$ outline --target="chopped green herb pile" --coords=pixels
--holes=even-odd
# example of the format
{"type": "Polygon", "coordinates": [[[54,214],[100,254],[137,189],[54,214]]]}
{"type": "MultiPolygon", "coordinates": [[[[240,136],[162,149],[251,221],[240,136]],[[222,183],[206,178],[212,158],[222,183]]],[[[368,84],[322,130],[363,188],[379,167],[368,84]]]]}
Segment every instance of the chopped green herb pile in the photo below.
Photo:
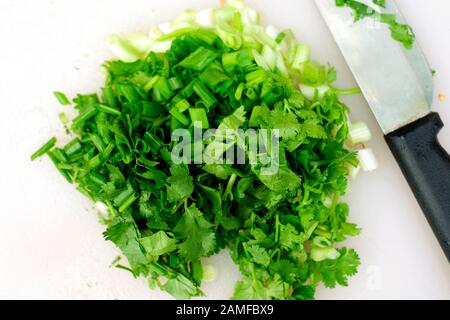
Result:
{"type": "MultiPolygon", "coordinates": [[[[415,35],[412,29],[409,25],[400,23],[397,20],[395,14],[385,13],[379,13],[373,8],[366,4],[359,1],[353,0],[336,0],[336,5],[340,7],[346,6],[352,9],[355,17],[355,22],[356,22],[365,18],[371,18],[381,23],[388,25],[393,39],[402,43],[405,48],[411,49],[414,43],[415,39],[415,35]]],[[[385,8],[386,6],[385,0],[372,0],[373,4],[382,8],[385,8]]]]}
{"type": "MultiPolygon", "coordinates": [[[[227,249],[244,277],[236,284],[233,299],[314,299],[316,286],[322,282],[329,288],[348,284],[348,278],[356,273],[360,262],[357,253],[340,245],[347,237],[359,234],[359,227],[347,221],[350,208],[339,199],[347,191],[347,178],[352,167],[359,167],[356,153],[346,148],[349,132],[346,106],[339,101],[338,95],[359,91],[335,89],[331,84],[336,78],[335,71],[310,60],[308,47],[296,41],[291,31],[276,32],[260,25],[258,14],[240,1],[230,1],[229,6],[197,13],[189,11],[173,22],[167,34],[153,28],[150,35],[132,35],[128,37],[112,37],[110,44],[121,60],[106,62],[107,80],[100,94],[79,95],[73,100],[78,116],[72,120],[71,129],[76,138],[62,148],[56,147],[53,139],[33,156],[48,155],[65,178],[92,200],[107,206],[105,238],[115,243],[128,260],[129,267],[122,266],[137,276],[147,277],[151,287],[158,287],[181,299],[204,295],[200,288],[203,277],[202,259],[227,249]],[[174,164],[170,157],[176,142],[171,141],[171,133],[178,128],[193,129],[193,122],[200,123],[202,128],[246,129],[251,128],[279,129],[281,141],[279,170],[274,175],[263,175],[260,165],[242,164],[174,164]]],[[[58,101],[66,105],[65,95],[57,94],[58,101]]]]}

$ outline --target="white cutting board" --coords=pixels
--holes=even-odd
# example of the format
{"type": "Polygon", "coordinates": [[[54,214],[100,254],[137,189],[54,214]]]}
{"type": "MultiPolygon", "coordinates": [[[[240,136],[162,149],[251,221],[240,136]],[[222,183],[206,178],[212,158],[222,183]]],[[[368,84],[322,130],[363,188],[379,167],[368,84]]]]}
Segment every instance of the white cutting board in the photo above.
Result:
{"type": "MultiPolygon", "coordinates": [[[[31,164],[29,155],[51,136],[64,136],[57,114],[65,109],[58,105],[51,92],[58,89],[71,96],[78,92],[88,92],[99,88],[104,78],[98,66],[111,56],[106,47],[107,35],[114,32],[146,31],[150,25],[166,21],[185,8],[194,7],[199,8],[218,5],[218,0],[95,0],[0,0],[0,137],[1,141],[0,174],[0,298],[79,299],[145,299],[168,298],[168,294],[149,290],[144,279],[135,280],[128,272],[108,267],[118,253],[115,247],[102,239],[103,226],[99,223],[91,203],[66,183],[46,157],[31,164]]],[[[320,287],[317,293],[318,299],[450,299],[450,268],[384,141],[381,133],[362,96],[345,99],[353,111],[351,119],[367,121],[375,137],[369,145],[378,156],[380,167],[376,172],[361,175],[353,182],[347,199],[351,208],[351,220],[359,224],[363,230],[360,236],[347,242],[361,253],[362,264],[358,275],[351,279],[349,287],[331,290],[320,287]]],[[[448,102],[434,102],[447,126],[440,136],[443,145],[450,151],[450,23],[448,19],[449,0],[398,0],[399,4],[416,33],[434,69],[438,71],[436,78],[436,93],[449,94],[448,102]]],[[[340,86],[351,87],[354,81],[312,0],[248,0],[249,4],[264,13],[266,21],[282,28],[291,27],[300,39],[311,46],[313,57],[321,62],[336,65],[340,86]]],[[[226,298],[231,295],[233,286],[239,275],[226,254],[210,259],[217,269],[218,279],[203,286],[209,298],[226,298]]]]}

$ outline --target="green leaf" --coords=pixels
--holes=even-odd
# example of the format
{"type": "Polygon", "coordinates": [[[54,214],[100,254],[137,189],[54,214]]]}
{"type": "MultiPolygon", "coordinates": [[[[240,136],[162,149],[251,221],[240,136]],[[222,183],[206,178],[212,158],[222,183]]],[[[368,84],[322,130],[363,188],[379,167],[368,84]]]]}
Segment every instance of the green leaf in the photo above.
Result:
{"type": "Polygon", "coordinates": [[[245,245],[245,249],[249,254],[254,262],[263,266],[267,268],[270,263],[271,259],[269,255],[265,249],[257,245],[245,245]]]}
{"type": "Polygon", "coordinates": [[[279,238],[280,244],[283,248],[288,249],[300,250],[303,243],[306,240],[302,234],[299,234],[295,227],[290,224],[285,225],[281,224],[280,225],[280,240],[279,238]]]}
{"type": "Polygon", "coordinates": [[[222,180],[226,180],[233,174],[235,170],[229,165],[213,164],[208,164],[203,166],[202,170],[212,175],[213,175],[222,180]]]}
{"type": "Polygon", "coordinates": [[[334,260],[327,260],[317,263],[317,267],[320,274],[326,287],[330,288],[334,288],[338,284],[344,286],[348,286],[348,277],[355,275],[360,264],[360,260],[355,250],[343,248],[338,250],[340,257],[334,260]]]}
{"type": "MultiPolygon", "coordinates": [[[[402,43],[405,48],[410,49],[412,48],[415,40],[415,35],[412,29],[409,25],[399,23],[396,18],[395,14],[379,13],[368,5],[356,0],[336,0],[336,5],[341,7],[346,6],[352,9],[355,17],[355,22],[364,18],[371,17],[375,20],[388,25],[393,39],[402,43]]],[[[371,0],[374,4],[385,8],[385,0],[371,0]]]]}
{"type": "Polygon", "coordinates": [[[191,281],[181,274],[177,274],[174,278],[169,278],[166,283],[162,285],[162,289],[166,291],[170,294],[177,299],[183,300],[185,299],[189,299],[195,296],[203,295],[199,288],[191,281]]]}
{"type": "Polygon", "coordinates": [[[113,220],[109,225],[107,229],[104,233],[105,239],[113,242],[123,253],[127,258],[133,270],[134,271],[138,270],[138,265],[144,265],[148,262],[143,250],[138,240],[139,236],[139,232],[137,227],[131,217],[127,218],[122,217],[118,217],[113,220]]]}
{"type": "Polygon", "coordinates": [[[202,257],[210,255],[216,249],[216,237],[212,224],[206,220],[201,211],[200,212],[194,204],[187,208],[186,208],[184,213],[174,229],[174,233],[177,239],[180,239],[184,241],[179,245],[179,251],[181,255],[192,261],[196,261],[202,257]]]}
{"type": "Polygon", "coordinates": [[[140,243],[145,250],[148,255],[156,257],[163,255],[173,251],[177,249],[177,241],[174,239],[169,237],[166,232],[160,231],[152,235],[139,239],[140,243]]]}
{"type": "Polygon", "coordinates": [[[261,300],[284,299],[285,297],[286,286],[281,280],[279,275],[277,274],[272,277],[266,272],[259,270],[254,273],[258,274],[253,277],[246,277],[242,280],[237,283],[235,287],[234,293],[232,299],[237,300],[261,300]]]}
{"type": "Polygon", "coordinates": [[[262,170],[262,168],[256,165],[252,166],[252,170],[258,178],[266,187],[275,192],[286,193],[284,192],[292,191],[299,187],[301,183],[301,178],[297,175],[289,168],[286,160],[286,156],[284,150],[280,150],[280,156],[279,163],[277,164],[278,168],[273,174],[265,174],[262,170]]]}
{"type": "Polygon", "coordinates": [[[315,288],[312,286],[302,286],[295,288],[295,289],[293,293],[293,297],[298,300],[313,300],[314,298],[315,292],[315,288]]]}
{"type": "Polygon", "coordinates": [[[189,168],[185,165],[174,165],[170,168],[171,176],[167,180],[167,196],[169,201],[180,201],[190,196],[194,189],[193,180],[189,173],[189,168]]]}

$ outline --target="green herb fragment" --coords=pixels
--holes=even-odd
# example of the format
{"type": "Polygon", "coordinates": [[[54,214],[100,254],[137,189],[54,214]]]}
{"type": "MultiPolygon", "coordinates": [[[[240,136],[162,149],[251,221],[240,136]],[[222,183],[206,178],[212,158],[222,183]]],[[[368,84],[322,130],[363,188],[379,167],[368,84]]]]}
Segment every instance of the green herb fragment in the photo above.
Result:
{"type": "MultiPolygon", "coordinates": [[[[393,39],[403,44],[404,48],[410,49],[412,48],[415,40],[415,35],[412,29],[409,25],[403,24],[397,21],[395,14],[380,13],[373,8],[366,4],[362,2],[354,0],[336,0],[336,6],[341,7],[345,6],[352,9],[355,17],[355,22],[368,17],[374,19],[374,20],[387,25],[389,28],[393,39]]],[[[385,0],[371,0],[376,5],[385,8],[385,0]]]]}
{"type": "Polygon", "coordinates": [[[187,69],[191,69],[195,71],[201,71],[205,69],[210,63],[216,59],[218,55],[214,51],[207,49],[203,47],[199,47],[198,49],[179,63],[180,66],[187,69]]]}
{"type": "Polygon", "coordinates": [[[40,148],[31,156],[31,160],[33,161],[45,154],[53,148],[57,141],[55,137],[52,138],[40,148]]]}
{"type": "Polygon", "coordinates": [[[167,180],[168,187],[167,188],[167,197],[169,201],[178,201],[183,200],[192,194],[194,189],[192,177],[189,174],[189,170],[187,166],[183,165],[173,165],[170,169],[171,176],[167,180]]]}
{"type": "Polygon", "coordinates": [[[66,95],[60,92],[54,92],[54,95],[57,99],[61,105],[66,106],[71,104],[69,100],[66,96],[66,95]]]}

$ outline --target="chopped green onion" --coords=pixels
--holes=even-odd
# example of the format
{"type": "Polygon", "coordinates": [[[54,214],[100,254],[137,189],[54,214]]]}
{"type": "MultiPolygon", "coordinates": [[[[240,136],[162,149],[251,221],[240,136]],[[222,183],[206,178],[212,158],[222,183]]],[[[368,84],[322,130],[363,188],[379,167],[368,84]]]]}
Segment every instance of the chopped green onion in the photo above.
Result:
{"type": "Polygon", "coordinates": [[[113,201],[116,206],[119,207],[119,212],[123,212],[138,198],[134,190],[131,186],[132,185],[127,185],[127,188],[116,197],[115,197],[113,201]]]}
{"type": "Polygon", "coordinates": [[[122,213],[130,207],[139,197],[137,194],[133,194],[128,198],[126,200],[119,208],[119,212],[122,213]]]}
{"type": "Polygon", "coordinates": [[[138,162],[144,166],[146,168],[150,170],[160,164],[156,161],[152,161],[147,159],[143,157],[140,157],[138,160],[138,162]]]}
{"type": "Polygon", "coordinates": [[[101,153],[101,157],[103,161],[107,161],[110,157],[110,156],[115,148],[115,144],[112,142],[111,141],[101,153]]]}
{"type": "Polygon", "coordinates": [[[154,118],[158,117],[163,113],[165,109],[158,102],[152,101],[142,101],[141,104],[142,111],[142,115],[145,117],[154,118]]]}
{"type": "Polygon", "coordinates": [[[301,70],[302,67],[304,63],[308,62],[310,59],[310,51],[309,47],[303,44],[298,43],[289,51],[289,55],[288,59],[289,63],[293,69],[300,70],[301,70]]]}
{"type": "Polygon", "coordinates": [[[151,51],[156,52],[165,52],[170,49],[171,45],[172,45],[172,41],[170,40],[166,40],[168,41],[159,41],[154,43],[151,48],[151,51]]]}
{"type": "Polygon", "coordinates": [[[333,247],[331,246],[324,248],[313,246],[310,253],[310,256],[312,260],[318,262],[329,259],[329,260],[333,260],[337,259],[340,255],[338,251],[333,247]]]}
{"type": "MultiPolygon", "coordinates": [[[[217,25],[216,26],[216,30],[218,34],[221,38],[224,43],[229,47],[235,50],[239,49],[242,45],[243,40],[241,35],[239,33],[226,23],[225,23],[218,21],[217,25]]],[[[217,15],[216,18],[218,18],[217,15]]]]}
{"type": "Polygon", "coordinates": [[[113,90],[111,87],[105,87],[107,88],[102,88],[102,92],[103,100],[104,104],[112,108],[116,108],[117,110],[117,100],[113,90]]]}
{"type": "Polygon", "coordinates": [[[269,70],[274,70],[274,69],[276,66],[277,62],[277,58],[278,58],[277,54],[273,49],[268,46],[264,46],[262,52],[261,57],[264,61],[269,70]]]}
{"type": "Polygon", "coordinates": [[[55,137],[53,137],[40,148],[31,156],[31,160],[33,161],[38,158],[45,154],[51,149],[54,147],[57,141],[55,137]]]}
{"type": "Polygon", "coordinates": [[[205,69],[209,64],[217,58],[217,54],[213,51],[210,50],[200,46],[197,50],[192,53],[182,61],[178,65],[187,69],[191,69],[195,71],[201,71],[205,69]]]}
{"type": "Polygon", "coordinates": [[[107,179],[102,175],[95,172],[91,172],[89,175],[89,179],[93,182],[101,186],[102,185],[106,183],[107,183],[107,179]]]}
{"type": "Polygon", "coordinates": [[[185,126],[187,126],[190,124],[190,120],[181,112],[180,112],[178,108],[174,107],[169,112],[172,116],[176,118],[179,122],[185,126]]]}
{"type": "Polygon", "coordinates": [[[80,153],[82,150],[82,146],[79,140],[80,139],[75,139],[70,142],[64,147],[64,150],[66,154],[69,158],[73,157],[74,155],[80,153]]]}
{"type": "Polygon", "coordinates": [[[54,95],[57,99],[61,105],[66,106],[71,104],[66,95],[60,92],[54,92],[54,95]]]}
{"type": "Polygon", "coordinates": [[[131,103],[137,103],[141,100],[141,96],[140,95],[137,91],[135,87],[136,86],[125,84],[120,84],[118,87],[119,92],[121,96],[125,97],[126,100],[131,103]]]}
{"type": "Polygon", "coordinates": [[[181,90],[180,94],[186,98],[190,98],[193,95],[194,91],[194,85],[196,81],[197,80],[193,80],[182,90],[181,90]]]}
{"type": "Polygon", "coordinates": [[[203,281],[207,282],[211,282],[215,280],[217,277],[217,273],[215,267],[210,264],[204,264],[202,265],[203,271],[203,281]]]}
{"type": "Polygon", "coordinates": [[[267,79],[267,73],[264,69],[260,68],[257,69],[249,73],[247,73],[245,77],[247,82],[247,85],[251,87],[256,86],[263,82],[267,79]]]}
{"type": "Polygon", "coordinates": [[[106,147],[106,146],[102,139],[101,139],[99,135],[95,134],[91,134],[90,138],[91,138],[92,143],[93,143],[100,153],[104,151],[106,147]]]}
{"type": "Polygon", "coordinates": [[[193,86],[194,91],[199,97],[205,105],[208,110],[210,108],[217,103],[217,99],[214,96],[202,82],[198,81],[196,81],[193,86]]]}
{"type": "MultiPolygon", "coordinates": [[[[280,34],[279,30],[274,26],[272,25],[268,25],[265,30],[266,34],[273,39],[277,39],[279,34],[280,34]]],[[[278,41],[277,43],[279,43],[278,41]]]]}
{"type": "Polygon", "coordinates": [[[189,111],[191,121],[194,125],[194,127],[197,123],[201,123],[201,128],[206,129],[210,128],[209,127],[209,123],[207,115],[206,110],[202,108],[190,108],[189,111]]]}
{"type": "Polygon", "coordinates": [[[355,145],[358,144],[367,142],[371,140],[372,138],[371,132],[366,123],[362,122],[356,122],[351,125],[349,129],[349,138],[351,143],[355,145]]]}
{"type": "Polygon", "coordinates": [[[161,77],[155,84],[153,87],[153,98],[157,101],[168,101],[174,94],[174,92],[171,87],[167,78],[163,77],[161,77]]]}
{"type": "Polygon", "coordinates": [[[363,171],[368,172],[376,170],[378,167],[378,162],[372,149],[368,148],[357,151],[360,162],[361,167],[363,171]]]}
{"type": "Polygon", "coordinates": [[[58,116],[61,122],[65,127],[70,121],[66,114],[64,112],[60,112],[58,116]]]}
{"type": "Polygon", "coordinates": [[[196,30],[197,29],[192,27],[182,28],[174,31],[170,30],[170,27],[165,30],[162,30],[161,26],[165,29],[165,25],[163,24],[161,25],[160,24],[160,29],[165,33],[164,31],[168,31],[167,34],[164,35],[157,39],[158,42],[161,42],[174,39],[175,38],[182,36],[182,35],[190,33],[196,30]]]}
{"type": "Polygon", "coordinates": [[[169,79],[169,83],[172,89],[173,90],[175,91],[184,87],[184,86],[181,80],[177,77],[174,77],[169,79]]]}
{"type": "Polygon", "coordinates": [[[213,90],[220,84],[226,82],[228,87],[232,84],[232,80],[225,74],[221,71],[216,68],[212,67],[210,67],[205,70],[199,77],[202,82],[205,83],[213,90]]]}
{"type": "Polygon", "coordinates": [[[350,95],[359,94],[363,92],[361,90],[358,86],[357,88],[343,89],[332,88],[333,92],[337,94],[338,95],[350,95]]]}
{"type": "Polygon", "coordinates": [[[254,88],[247,88],[246,92],[245,90],[245,94],[250,100],[254,101],[258,99],[258,94],[254,88]]]}
{"type": "Polygon", "coordinates": [[[98,154],[92,158],[87,162],[86,167],[87,171],[90,171],[97,168],[102,164],[102,160],[100,154],[98,154]]]}
{"type": "Polygon", "coordinates": [[[140,59],[142,53],[127,41],[118,37],[119,36],[112,36],[109,38],[109,42],[108,44],[111,51],[123,61],[130,62],[134,62],[140,59]]]}
{"type": "Polygon", "coordinates": [[[55,154],[54,155],[52,151],[47,152],[47,154],[57,169],[64,177],[70,184],[71,182],[72,184],[73,180],[70,174],[67,170],[61,168],[60,166],[60,162],[55,154]]]}
{"type": "Polygon", "coordinates": [[[275,40],[277,44],[281,44],[287,35],[287,33],[286,32],[282,32],[278,34],[275,40]]]}
{"type": "Polygon", "coordinates": [[[175,106],[180,112],[184,112],[190,108],[190,104],[186,99],[182,99],[176,103],[175,106]]]}
{"type": "Polygon", "coordinates": [[[184,125],[179,121],[178,121],[176,117],[171,117],[170,120],[170,131],[173,132],[178,129],[185,129],[185,125],[184,125]]]}
{"type": "Polygon", "coordinates": [[[214,23],[214,10],[212,9],[205,9],[198,12],[195,17],[195,21],[199,26],[204,27],[213,27],[214,23]]]}
{"type": "Polygon", "coordinates": [[[122,114],[120,110],[108,106],[103,104],[97,104],[96,106],[99,111],[109,114],[114,115],[120,115],[122,114]]]}
{"type": "Polygon", "coordinates": [[[300,84],[299,87],[303,95],[309,100],[320,99],[324,96],[326,92],[330,91],[330,90],[329,86],[325,85],[323,85],[316,87],[308,85],[302,84],[300,84]]]}
{"type": "Polygon", "coordinates": [[[230,53],[224,54],[222,57],[222,62],[224,69],[228,72],[232,71],[234,67],[238,66],[241,67],[245,67],[251,65],[253,62],[253,57],[251,51],[248,49],[242,49],[242,50],[230,53]]]}
{"type": "Polygon", "coordinates": [[[85,110],[85,112],[76,117],[73,121],[73,125],[75,126],[79,126],[97,114],[97,109],[94,107],[92,106],[85,110]]]}
{"type": "Polygon", "coordinates": [[[239,101],[240,100],[241,100],[243,92],[245,88],[245,84],[244,83],[240,83],[237,88],[235,92],[235,99],[239,101]]]}
{"type": "Polygon", "coordinates": [[[56,148],[53,152],[53,153],[58,160],[59,161],[65,163],[69,161],[66,154],[65,153],[62,149],[56,148]]]}
{"type": "Polygon", "coordinates": [[[159,150],[163,147],[163,143],[158,137],[151,133],[152,132],[147,131],[144,135],[144,140],[150,147],[153,151],[155,153],[159,152],[159,150]]]}
{"type": "Polygon", "coordinates": [[[358,175],[361,169],[361,166],[359,165],[355,166],[351,165],[349,168],[349,174],[350,178],[355,179],[358,175]]]}
{"type": "Polygon", "coordinates": [[[158,75],[156,75],[152,77],[144,87],[144,89],[148,92],[149,92],[160,78],[160,76],[158,75]]]}

